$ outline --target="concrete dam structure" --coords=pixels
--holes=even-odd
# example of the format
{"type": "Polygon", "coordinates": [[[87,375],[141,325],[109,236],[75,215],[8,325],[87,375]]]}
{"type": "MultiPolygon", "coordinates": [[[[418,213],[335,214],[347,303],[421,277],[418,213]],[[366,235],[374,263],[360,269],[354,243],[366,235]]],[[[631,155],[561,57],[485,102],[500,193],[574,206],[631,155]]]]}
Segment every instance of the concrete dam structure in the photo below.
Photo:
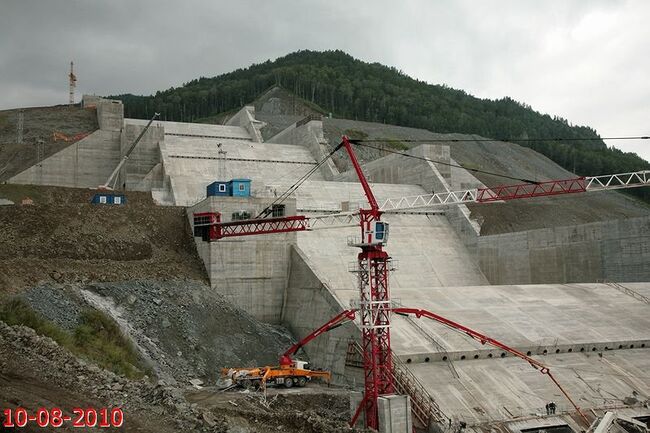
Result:
{"type": "MultiPolygon", "coordinates": [[[[387,250],[398,266],[389,278],[393,304],[429,310],[497,339],[546,364],[583,410],[596,412],[612,408],[629,417],[650,417],[650,217],[566,226],[486,236],[465,204],[435,207],[426,211],[385,214],[392,228],[387,250]]],[[[149,191],[159,204],[186,207],[190,222],[195,212],[219,212],[227,222],[241,212],[256,216],[328,154],[321,121],[310,118],[297,122],[264,142],[253,107],[245,107],[224,125],[195,124],[155,121],[120,174],[118,184],[133,190],[149,191]],[[251,197],[206,197],[206,187],[213,182],[239,178],[251,179],[251,197]]],[[[511,432],[543,430],[568,426],[576,431],[582,430],[571,406],[548,377],[514,356],[483,344],[436,322],[394,315],[392,321],[392,347],[398,363],[451,423],[462,420],[470,430],[487,432],[504,428],[511,432]],[[557,413],[546,415],[545,404],[557,403],[557,413]]],[[[229,238],[210,243],[194,238],[214,289],[261,321],[286,325],[299,339],[359,299],[356,276],[348,271],[358,251],[348,245],[347,238],[358,234],[358,226],[299,232],[229,238]]],[[[13,183],[92,187],[102,184],[146,121],[123,118],[120,102],[96,100],[100,130],[9,179],[13,183]]],[[[388,155],[363,165],[378,201],[483,184],[462,168],[388,155]]],[[[353,172],[340,172],[334,164],[324,164],[276,210],[283,215],[323,216],[366,206],[364,193],[353,172]]],[[[350,353],[361,331],[352,323],[321,336],[304,348],[312,363],[332,371],[336,383],[355,386],[362,382],[362,372],[350,353]]],[[[445,163],[453,163],[447,145],[423,144],[407,152],[445,163]]]]}

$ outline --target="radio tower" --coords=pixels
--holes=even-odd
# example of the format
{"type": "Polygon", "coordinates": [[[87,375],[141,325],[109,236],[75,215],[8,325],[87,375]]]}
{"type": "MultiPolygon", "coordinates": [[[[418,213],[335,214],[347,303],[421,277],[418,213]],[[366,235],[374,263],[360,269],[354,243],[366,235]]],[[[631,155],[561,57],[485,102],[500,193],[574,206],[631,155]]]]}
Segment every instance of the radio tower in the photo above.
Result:
{"type": "Polygon", "coordinates": [[[69,83],[69,105],[73,106],[74,102],[74,90],[76,86],[76,83],[77,79],[73,71],[73,63],[71,60],[70,64],[69,83]]]}

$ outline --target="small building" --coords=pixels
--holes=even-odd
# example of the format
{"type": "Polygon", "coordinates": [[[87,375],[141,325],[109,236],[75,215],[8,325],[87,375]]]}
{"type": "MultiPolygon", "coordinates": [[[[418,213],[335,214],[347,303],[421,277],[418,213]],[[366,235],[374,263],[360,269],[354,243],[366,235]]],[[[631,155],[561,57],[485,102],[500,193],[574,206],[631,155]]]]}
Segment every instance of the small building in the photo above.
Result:
{"type": "Polygon", "coordinates": [[[90,203],[95,204],[120,205],[126,204],[126,199],[125,195],[121,194],[107,193],[96,193],[92,198],[90,203]]]}
{"type": "Polygon", "coordinates": [[[251,179],[233,179],[229,182],[230,184],[230,188],[231,194],[229,194],[233,196],[244,197],[250,197],[251,193],[251,179]]]}
{"type": "Polygon", "coordinates": [[[207,186],[206,193],[208,197],[213,196],[227,196],[231,195],[230,190],[229,192],[230,186],[230,182],[220,181],[215,181],[207,186]]]}

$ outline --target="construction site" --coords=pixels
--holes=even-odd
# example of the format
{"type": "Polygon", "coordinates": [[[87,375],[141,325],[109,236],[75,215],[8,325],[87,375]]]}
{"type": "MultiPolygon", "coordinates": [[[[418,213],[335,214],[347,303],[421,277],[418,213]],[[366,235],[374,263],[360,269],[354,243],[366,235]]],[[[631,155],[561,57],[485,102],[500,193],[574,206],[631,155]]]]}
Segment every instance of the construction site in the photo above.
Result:
{"type": "Polygon", "coordinates": [[[303,432],[373,431],[385,432],[648,433],[650,418],[650,206],[623,191],[633,188],[650,188],[649,170],[579,178],[530,148],[473,135],[433,133],[425,130],[329,117],[288,102],[287,91],[276,86],[215,124],[163,121],[152,112],[150,120],[125,118],[123,102],[85,94],[80,104],[0,111],[0,289],[5,299],[17,299],[49,323],[73,334],[90,308],[116,324],[135,352],[137,376],[114,373],[27,327],[0,321],[0,400],[9,408],[104,406],[124,408],[126,422],[120,431],[303,432]]]}

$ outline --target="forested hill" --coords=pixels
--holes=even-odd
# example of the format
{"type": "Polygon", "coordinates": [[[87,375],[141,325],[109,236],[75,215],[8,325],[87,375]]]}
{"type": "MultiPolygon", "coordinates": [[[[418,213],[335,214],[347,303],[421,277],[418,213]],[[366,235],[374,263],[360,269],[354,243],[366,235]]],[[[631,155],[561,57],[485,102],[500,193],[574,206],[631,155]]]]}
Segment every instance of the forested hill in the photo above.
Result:
{"type": "Polygon", "coordinates": [[[212,78],[199,78],[180,87],[158,92],[151,96],[119,95],[110,97],[122,100],[125,104],[125,114],[130,117],[150,118],[154,111],[161,112],[163,120],[192,121],[239,108],[250,102],[274,85],[279,85],[337,117],[421,128],[441,133],[452,132],[474,134],[497,139],[507,139],[537,150],[569,170],[584,175],[604,174],[650,168],[650,164],[636,155],[609,148],[601,140],[560,142],[554,141],[530,142],[516,140],[530,138],[570,138],[599,137],[591,127],[571,125],[567,120],[534,111],[531,107],[507,97],[497,100],[479,99],[462,91],[413,79],[396,69],[379,64],[362,62],[341,51],[299,51],[278,59],[254,65],[212,78]]]}

